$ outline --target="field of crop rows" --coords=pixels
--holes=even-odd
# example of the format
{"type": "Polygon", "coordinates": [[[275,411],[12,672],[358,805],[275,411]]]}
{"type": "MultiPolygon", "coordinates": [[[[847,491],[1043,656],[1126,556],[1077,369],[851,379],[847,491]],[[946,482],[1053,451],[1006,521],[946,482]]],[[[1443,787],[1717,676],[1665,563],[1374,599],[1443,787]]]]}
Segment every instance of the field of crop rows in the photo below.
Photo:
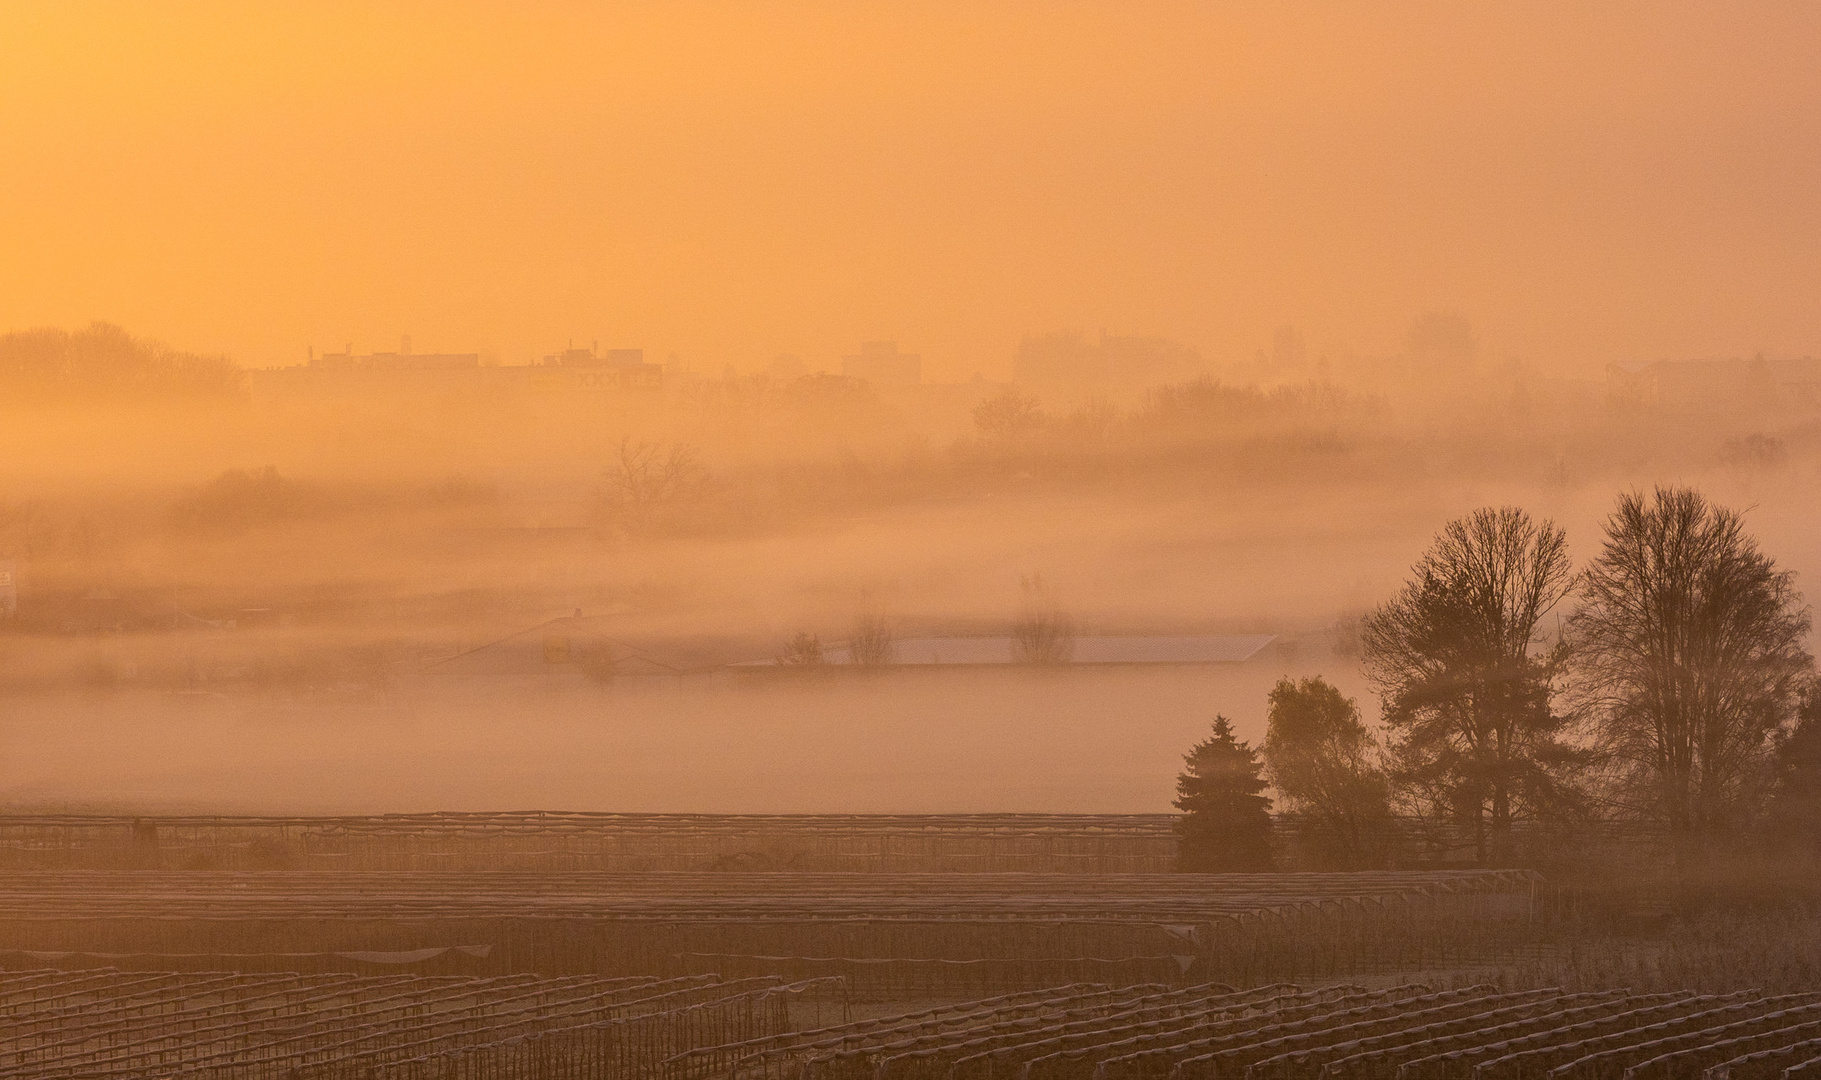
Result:
{"type": "Polygon", "coordinates": [[[363,977],[342,975],[26,971],[0,976],[0,1076],[24,1078],[189,1077],[246,1080],[375,1077],[655,1076],[663,1061],[700,1045],[752,1040],[846,1017],[838,981],[790,985],[774,979],[723,981],[711,976],[684,979],[363,977]],[[561,1073],[535,1072],[540,1061],[560,1065],[561,1073]]]}
{"type": "Polygon", "coordinates": [[[840,974],[857,994],[960,997],[1073,982],[1259,982],[1291,977],[1443,967],[1506,955],[1526,943],[1536,877],[1516,871],[1255,875],[897,875],[875,874],[326,873],[300,872],[26,872],[0,875],[0,967],[89,965],[171,970],[371,971],[392,963],[443,974],[776,975],[795,980],[840,974]]]}
{"type": "Polygon", "coordinates": [[[1170,871],[1175,853],[1174,815],[1000,814],[856,815],[634,814],[526,811],[311,817],[55,815],[0,815],[0,869],[231,869],[656,871],[725,869],[863,872],[1010,872],[1147,873],[1170,871]]]}
{"type": "MultiPolygon", "coordinates": [[[[114,815],[80,814],[0,815],[0,870],[106,869],[215,870],[301,869],[340,870],[702,871],[1156,873],[1174,870],[1176,814],[649,814],[525,811],[336,816],[114,815]]],[[[1608,822],[1583,827],[1571,838],[1521,822],[1513,836],[1519,850],[1547,851],[1554,858],[1576,856],[1606,864],[1655,859],[1663,850],[1661,832],[1635,823],[1608,822]]],[[[1409,848],[1435,860],[1472,861],[1475,838],[1448,822],[1404,822],[1409,848]]],[[[1281,869],[1301,870],[1303,823],[1294,814],[1274,818],[1275,845],[1281,869]]]]}
{"type": "Polygon", "coordinates": [[[1821,1073],[1821,992],[1790,995],[1530,991],[1501,993],[1483,985],[1439,992],[1415,983],[1377,990],[1340,984],[1310,991],[1282,983],[1241,991],[1213,983],[1181,988],[1074,984],[859,1021],[848,1020],[840,979],[787,984],[775,979],[442,978],[410,976],[30,971],[0,974],[0,1078],[182,1077],[263,1080],[581,1080],[1484,1080],[1811,1080],[1821,1073]]]}
{"type": "Polygon", "coordinates": [[[1415,984],[1375,990],[1340,985],[1312,991],[1281,984],[1238,992],[1212,985],[1180,989],[1079,987],[955,1006],[944,1011],[695,1048],[665,1062],[668,1076],[740,1080],[1702,1080],[1812,1080],[1821,1073],[1821,993],[1766,997],[1750,993],[1706,997],[1688,993],[1636,994],[1621,990],[1569,994],[1550,989],[1501,994],[1486,985],[1438,992],[1415,984]]]}

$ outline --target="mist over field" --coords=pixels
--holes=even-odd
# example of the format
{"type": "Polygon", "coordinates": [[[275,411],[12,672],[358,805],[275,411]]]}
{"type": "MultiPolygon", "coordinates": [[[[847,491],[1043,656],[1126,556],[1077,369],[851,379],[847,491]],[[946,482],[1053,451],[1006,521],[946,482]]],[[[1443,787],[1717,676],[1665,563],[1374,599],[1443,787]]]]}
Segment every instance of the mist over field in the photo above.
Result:
{"type": "Polygon", "coordinates": [[[1821,364],[1815,15],[1796,8],[1636,5],[1531,15],[1346,4],[1317,9],[933,4],[892,12],[835,5],[525,7],[453,3],[439,11],[358,5],[189,6],[156,18],[130,5],[23,5],[0,36],[0,133],[19,165],[0,176],[0,565],[11,583],[0,628],[0,806],[377,811],[509,807],[707,811],[1167,811],[1182,755],[1219,713],[1256,745],[1277,679],[1323,676],[1375,719],[1380,704],[1361,667],[1360,626],[1449,522],[1482,507],[1516,506],[1566,528],[1571,560],[1585,566],[1620,493],[1684,484],[1743,514],[1758,544],[1811,596],[1821,575],[1821,364]],[[893,641],[1004,638],[1035,603],[1078,638],[1121,638],[1132,662],[977,666],[774,664],[852,653],[867,626],[893,641]],[[1163,638],[1271,639],[1238,659],[1154,663],[1163,638]]]}
{"type": "Polygon", "coordinates": [[[0,744],[0,790],[14,807],[354,812],[532,807],[705,812],[1165,811],[1180,756],[1219,712],[1251,741],[1263,739],[1265,695],[1280,677],[1323,676],[1376,714],[1359,662],[1358,619],[1394,591],[1443,523],[1480,506],[1518,505],[1566,527],[1575,557],[1588,555],[1617,493],[1668,480],[1692,484],[1746,513],[1767,550],[1805,581],[1821,559],[1807,501],[1820,469],[1814,414],[1774,396],[1713,415],[1624,400],[1606,380],[1549,380],[1543,406],[1529,382],[1479,372],[1470,354],[1441,386],[1397,374],[1401,360],[1315,379],[1248,361],[1068,407],[1070,387],[985,383],[884,388],[836,375],[681,377],[654,389],[482,382],[517,375],[513,368],[399,372],[253,371],[222,398],[56,391],[0,434],[13,492],[0,517],[20,586],[0,671],[10,705],[0,744]],[[1270,644],[1238,664],[792,670],[771,664],[803,632],[834,648],[873,610],[899,640],[1007,634],[1031,577],[1040,576],[1082,635],[1270,635],[1270,644]],[[647,475],[677,453],[683,463],[669,487],[647,475]]]}
{"type": "Polygon", "coordinates": [[[0,1076],[97,1080],[601,1080],[1821,1080],[1821,183],[1821,4],[1668,0],[1476,5],[1423,0],[516,0],[5,0],[0,35],[0,1076]]]}

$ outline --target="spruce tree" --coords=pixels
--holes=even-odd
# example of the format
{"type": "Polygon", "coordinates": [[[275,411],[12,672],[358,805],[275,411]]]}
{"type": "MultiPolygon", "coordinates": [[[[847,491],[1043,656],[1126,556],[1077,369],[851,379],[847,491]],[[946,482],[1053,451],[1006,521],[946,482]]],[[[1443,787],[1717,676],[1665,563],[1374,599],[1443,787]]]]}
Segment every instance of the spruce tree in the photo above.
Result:
{"type": "Polygon", "coordinates": [[[1230,721],[1222,715],[1214,719],[1212,737],[1195,745],[1185,757],[1186,769],[1178,778],[1175,806],[1185,812],[1175,825],[1179,837],[1177,867],[1180,872],[1255,872],[1272,870],[1270,800],[1262,794],[1266,786],[1255,750],[1235,738],[1230,721]]]}

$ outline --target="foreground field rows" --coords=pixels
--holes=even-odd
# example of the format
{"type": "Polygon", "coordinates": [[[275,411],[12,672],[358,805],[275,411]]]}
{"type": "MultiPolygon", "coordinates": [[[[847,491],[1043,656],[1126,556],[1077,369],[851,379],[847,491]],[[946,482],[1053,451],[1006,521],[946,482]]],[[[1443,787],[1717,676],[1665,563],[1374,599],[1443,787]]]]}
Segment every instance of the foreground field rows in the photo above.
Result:
{"type": "Polygon", "coordinates": [[[630,1080],[1331,1080],[1810,1080],[1821,1073],[1821,992],[1790,995],[1532,991],[1500,992],[1486,985],[1438,991],[1420,983],[1389,987],[1269,985],[1241,991],[1213,983],[1181,988],[1075,984],[863,1020],[850,1020],[843,980],[646,979],[130,973],[21,971],[0,975],[0,1077],[82,1080],[146,1076],[304,1080],[531,1080],[613,1077],[630,1080]]]}
{"type": "Polygon", "coordinates": [[[1537,877],[1525,871],[1368,872],[1355,874],[1181,875],[687,873],[38,871],[0,877],[0,966],[104,966],[145,970],[398,971],[451,975],[776,976],[791,981],[841,975],[851,993],[874,998],[958,998],[1075,982],[1249,985],[1298,977],[1433,969],[1524,956],[1533,936],[1537,877]]]}

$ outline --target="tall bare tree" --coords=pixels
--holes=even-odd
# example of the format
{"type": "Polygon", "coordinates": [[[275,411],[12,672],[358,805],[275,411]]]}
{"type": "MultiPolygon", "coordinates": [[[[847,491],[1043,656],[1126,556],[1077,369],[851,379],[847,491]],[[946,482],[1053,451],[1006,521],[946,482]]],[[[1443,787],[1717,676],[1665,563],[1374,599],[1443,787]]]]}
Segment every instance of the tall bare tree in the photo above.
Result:
{"type": "Polygon", "coordinates": [[[679,442],[663,446],[627,438],[622,439],[604,477],[603,500],[607,511],[630,529],[651,527],[661,515],[675,509],[700,495],[709,477],[694,448],[679,442]]]}
{"type": "Polygon", "coordinates": [[[1507,862],[1512,854],[1511,823],[1575,806],[1577,793],[1568,778],[1580,755],[1561,739],[1568,722],[1552,708],[1556,685],[1567,658],[1563,644],[1545,648],[1539,638],[1543,620],[1570,590],[1573,579],[1564,532],[1551,522],[1535,523],[1523,510],[1484,508],[1449,524],[1414,567],[1405,589],[1363,621],[1362,644],[1368,673],[1380,696],[1390,744],[1393,782],[1412,808],[1425,815],[1449,814],[1470,829],[1480,861],[1507,862]]]}
{"type": "Polygon", "coordinates": [[[871,592],[862,591],[859,608],[853,623],[849,639],[848,662],[855,665],[870,667],[880,667],[892,664],[896,658],[896,631],[891,618],[871,592]]]}
{"type": "Polygon", "coordinates": [[[1804,646],[1811,620],[1789,572],[1779,570],[1746,533],[1740,517],[1686,488],[1657,488],[1652,495],[1626,494],[1606,523],[1605,547],[1582,579],[1580,609],[1569,623],[1578,654],[1576,686],[1604,747],[1614,757],[1630,807],[1667,824],[1683,864],[1743,823],[1764,793],[1769,776],[1774,734],[1792,718],[1813,661],[1804,646]]]}
{"type": "Polygon", "coordinates": [[[1073,619],[1062,606],[1040,574],[1021,579],[1021,605],[1019,614],[1012,627],[1014,661],[1018,663],[1036,665],[1054,665],[1070,663],[1074,654],[1076,633],[1073,619]]]}

